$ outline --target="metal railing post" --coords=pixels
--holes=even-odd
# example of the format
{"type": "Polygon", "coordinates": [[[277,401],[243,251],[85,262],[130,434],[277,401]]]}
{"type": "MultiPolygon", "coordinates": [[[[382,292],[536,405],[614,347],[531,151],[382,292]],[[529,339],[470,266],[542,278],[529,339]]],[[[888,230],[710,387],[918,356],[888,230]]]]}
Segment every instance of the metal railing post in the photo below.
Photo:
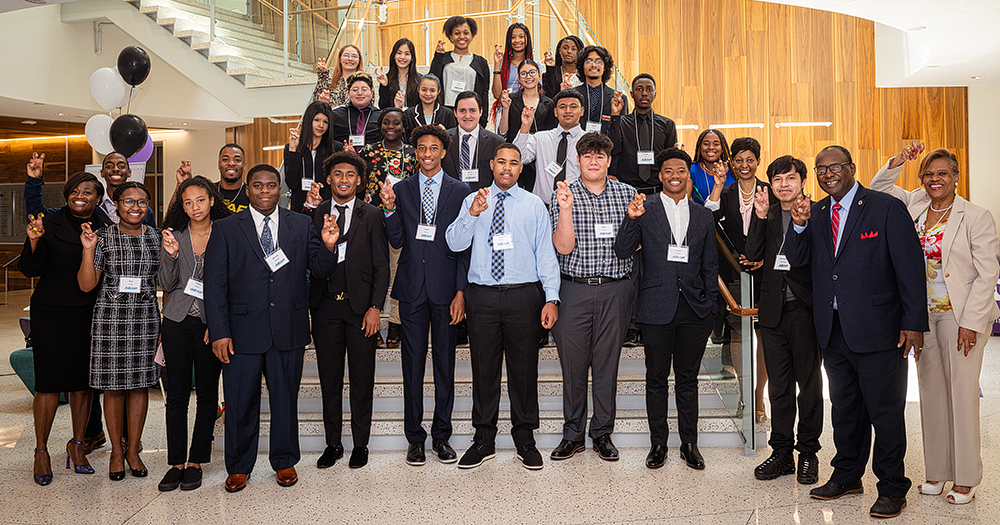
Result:
{"type": "Polygon", "coordinates": [[[289,21],[289,0],[283,0],[283,69],[285,78],[289,77],[289,60],[288,43],[289,21]]]}
{"type": "Polygon", "coordinates": [[[216,0],[210,0],[210,41],[214,43],[215,37],[216,10],[216,0]]]}

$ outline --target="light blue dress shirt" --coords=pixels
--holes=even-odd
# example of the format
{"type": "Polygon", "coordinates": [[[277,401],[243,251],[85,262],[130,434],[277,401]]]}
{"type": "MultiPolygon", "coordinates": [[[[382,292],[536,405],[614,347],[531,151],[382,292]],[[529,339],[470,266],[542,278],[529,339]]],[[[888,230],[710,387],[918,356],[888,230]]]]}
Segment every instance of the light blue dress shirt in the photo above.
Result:
{"type": "MultiPolygon", "coordinates": [[[[428,180],[435,181],[431,184],[432,202],[432,209],[434,212],[434,224],[437,220],[437,204],[440,193],[444,175],[443,169],[440,169],[435,175],[428,177],[421,170],[419,173],[418,204],[422,204],[424,188],[428,180]]],[[[423,218],[422,210],[418,210],[418,217],[422,222],[423,218]]],[[[384,212],[386,218],[390,216],[396,211],[394,210],[391,212],[384,212]]]]}
{"type": "Polygon", "coordinates": [[[463,202],[463,208],[456,220],[446,230],[446,240],[452,251],[462,251],[472,246],[471,258],[468,281],[479,285],[518,284],[540,281],[547,301],[559,300],[560,272],[552,239],[552,232],[548,211],[539,197],[515,185],[507,191],[509,195],[504,201],[505,221],[504,232],[512,234],[513,248],[504,251],[504,276],[499,282],[493,279],[491,272],[492,248],[489,243],[489,234],[498,194],[502,191],[494,183],[489,187],[488,208],[478,217],[471,216],[468,210],[477,194],[473,193],[467,196],[463,202]]]}
{"type": "MultiPolygon", "coordinates": [[[[842,206],[838,217],[839,221],[838,225],[837,242],[834,253],[838,253],[843,240],[843,234],[849,212],[858,189],[859,185],[856,180],[851,188],[843,197],[840,201],[836,201],[831,197],[830,215],[832,224],[833,203],[838,203],[842,206]]],[[[795,232],[799,234],[803,233],[808,223],[802,226],[797,225],[793,225],[795,232]]],[[[837,300],[835,295],[833,301],[833,307],[836,311],[838,308],[837,300]]]]}

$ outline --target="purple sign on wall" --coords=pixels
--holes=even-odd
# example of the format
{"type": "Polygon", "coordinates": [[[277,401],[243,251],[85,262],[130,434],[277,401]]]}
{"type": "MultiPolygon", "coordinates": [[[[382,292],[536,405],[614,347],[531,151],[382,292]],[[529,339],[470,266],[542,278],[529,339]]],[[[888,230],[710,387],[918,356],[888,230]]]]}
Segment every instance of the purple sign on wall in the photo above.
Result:
{"type": "MultiPolygon", "coordinates": [[[[995,288],[995,293],[994,298],[997,302],[1000,307],[1000,281],[999,279],[995,288]]],[[[992,334],[1000,334],[1000,319],[996,319],[993,325],[992,334]]]]}

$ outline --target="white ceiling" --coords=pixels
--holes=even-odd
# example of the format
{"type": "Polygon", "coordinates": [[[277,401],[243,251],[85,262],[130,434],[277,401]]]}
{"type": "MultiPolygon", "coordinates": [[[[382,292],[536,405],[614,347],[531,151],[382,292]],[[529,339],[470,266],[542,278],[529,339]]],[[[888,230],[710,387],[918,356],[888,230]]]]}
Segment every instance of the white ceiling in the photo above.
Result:
{"type": "Polygon", "coordinates": [[[0,13],[42,5],[55,4],[69,2],[75,0],[36,0],[32,2],[28,2],[27,0],[0,0],[0,13]],[[39,2],[41,3],[35,3],[35,1],[39,2]]]}

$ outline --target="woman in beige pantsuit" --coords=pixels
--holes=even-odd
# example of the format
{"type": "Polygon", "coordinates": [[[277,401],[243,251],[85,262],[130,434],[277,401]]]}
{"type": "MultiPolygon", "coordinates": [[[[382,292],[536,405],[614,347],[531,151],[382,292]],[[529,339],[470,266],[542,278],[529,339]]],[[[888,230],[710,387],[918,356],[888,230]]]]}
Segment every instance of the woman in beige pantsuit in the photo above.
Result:
{"type": "Polygon", "coordinates": [[[996,225],[990,212],[956,195],[956,188],[960,175],[956,156],[945,149],[937,149],[926,155],[920,165],[919,174],[922,187],[908,192],[894,185],[905,161],[914,159],[924,145],[913,143],[888,162],[873,178],[870,188],[892,194],[903,200],[914,219],[927,264],[927,291],[930,331],[917,363],[926,479],[918,488],[922,494],[941,495],[946,480],[954,483],[946,498],[950,503],[963,504],[972,500],[983,475],[980,441],[979,380],[985,346],[994,321],[1000,314],[993,294],[1000,270],[996,225]]]}

